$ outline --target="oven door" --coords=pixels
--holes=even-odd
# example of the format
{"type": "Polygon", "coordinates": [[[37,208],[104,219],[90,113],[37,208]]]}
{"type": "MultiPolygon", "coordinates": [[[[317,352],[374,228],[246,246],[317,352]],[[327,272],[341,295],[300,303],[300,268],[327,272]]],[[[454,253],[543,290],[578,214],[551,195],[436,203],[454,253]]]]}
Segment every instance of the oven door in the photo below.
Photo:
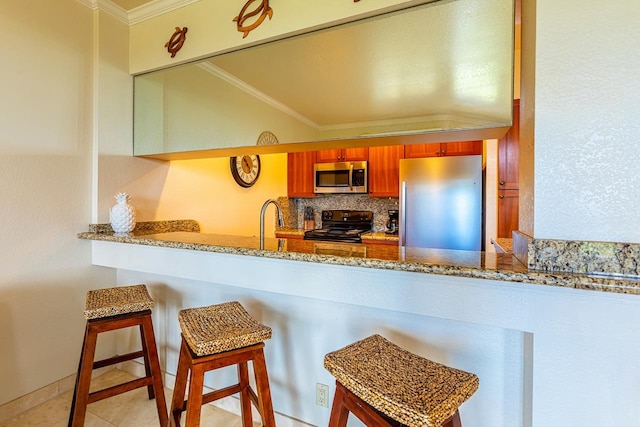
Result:
{"type": "Polygon", "coordinates": [[[314,166],[314,193],[323,194],[356,194],[367,193],[367,162],[340,162],[336,163],[316,163],[314,166]]]}

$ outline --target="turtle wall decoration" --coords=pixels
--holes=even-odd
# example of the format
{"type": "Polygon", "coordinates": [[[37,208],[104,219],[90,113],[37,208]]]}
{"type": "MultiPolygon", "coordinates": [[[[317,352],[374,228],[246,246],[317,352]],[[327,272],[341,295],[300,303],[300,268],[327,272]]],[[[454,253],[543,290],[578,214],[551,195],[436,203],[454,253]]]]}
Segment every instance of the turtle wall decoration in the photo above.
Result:
{"type": "Polygon", "coordinates": [[[246,38],[250,31],[256,28],[264,21],[267,16],[271,19],[273,15],[273,10],[269,5],[269,0],[252,0],[248,0],[241,10],[238,16],[234,17],[233,20],[236,24],[237,30],[243,33],[243,38],[246,38]],[[248,11],[249,7],[257,1],[260,3],[253,10],[248,11]],[[246,20],[251,20],[251,23],[247,24],[246,20]]]}
{"type": "Polygon", "coordinates": [[[176,53],[181,49],[186,39],[186,34],[189,28],[185,27],[181,29],[179,27],[175,27],[175,31],[168,42],[165,45],[172,58],[175,57],[176,53]]]}

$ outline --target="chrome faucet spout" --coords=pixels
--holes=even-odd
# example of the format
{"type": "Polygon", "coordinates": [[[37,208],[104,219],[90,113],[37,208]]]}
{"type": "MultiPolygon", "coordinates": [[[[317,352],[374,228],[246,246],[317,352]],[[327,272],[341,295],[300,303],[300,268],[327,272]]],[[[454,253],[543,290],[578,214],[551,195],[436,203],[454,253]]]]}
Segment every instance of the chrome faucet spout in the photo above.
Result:
{"type": "Polygon", "coordinates": [[[276,207],[278,219],[278,227],[284,227],[284,222],[283,217],[282,210],[280,206],[276,200],[272,199],[268,199],[263,205],[261,209],[260,216],[260,249],[264,249],[264,219],[266,210],[269,204],[273,204],[276,207]]]}

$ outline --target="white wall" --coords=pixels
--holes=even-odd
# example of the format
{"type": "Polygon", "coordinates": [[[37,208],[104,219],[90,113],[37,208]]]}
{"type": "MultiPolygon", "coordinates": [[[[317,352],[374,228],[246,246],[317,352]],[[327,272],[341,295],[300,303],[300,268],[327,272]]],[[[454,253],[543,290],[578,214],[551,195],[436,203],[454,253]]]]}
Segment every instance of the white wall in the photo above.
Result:
{"type": "Polygon", "coordinates": [[[84,321],[83,314],[85,292],[89,289],[116,284],[113,270],[92,266],[90,244],[75,237],[76,233],[86,229],[91,217],[92,115],[92,11],[73,0],[2,0],[0,17],[2,62],[0,70],[0,237],[0,344],[0,405],[76,372],[83,337],[84,321]]]}
{"type": "MultiPolygon", "coordinates": [[[[573,0],[537,0],[536,16],[535,95],[535,237],[603,241],[640,242],[640,175],[638,171],[640,123],[638,116],[640,53],[636,43],[640,38],[640,2],[633,0],[610,1],[604,8],[601,2],[573,0]]],[[[523,39],[523,52],[527,48],[523,39]]]]}

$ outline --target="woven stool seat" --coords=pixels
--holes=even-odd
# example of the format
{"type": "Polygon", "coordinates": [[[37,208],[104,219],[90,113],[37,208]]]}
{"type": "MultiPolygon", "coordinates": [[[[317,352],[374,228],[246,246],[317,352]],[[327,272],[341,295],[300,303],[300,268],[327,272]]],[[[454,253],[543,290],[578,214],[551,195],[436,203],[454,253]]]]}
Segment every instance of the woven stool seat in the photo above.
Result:
{"type": "Polygon", "coordinates": [[[369,337],[326,355],[324,361],[324,366],[342,386],[376,410],[399,423],[412,427],[438,427],[457,413],[459,406],[473,395],[479,386],[478,377],[474,374],[442,365],[414,354],[390,342],[378,334],[369,337]]]}
{"type": "Polygon", "coordinates": [[[87,291],[84,315],[86,319],[96,319],[143,311],[152,309],[154,304],[144,284],[95,290],[87,291]]]}
{"type": "Polygon", "coordinates": [[[250,316],[240,303],[234,301],[210,306],[180,310],[178,317],[179,323],[184,337],[192,351],[198,356],[210,355],[245,347],[262,342],[271,338],[272,333],[271,328],[260,323],[250,316]]]}

